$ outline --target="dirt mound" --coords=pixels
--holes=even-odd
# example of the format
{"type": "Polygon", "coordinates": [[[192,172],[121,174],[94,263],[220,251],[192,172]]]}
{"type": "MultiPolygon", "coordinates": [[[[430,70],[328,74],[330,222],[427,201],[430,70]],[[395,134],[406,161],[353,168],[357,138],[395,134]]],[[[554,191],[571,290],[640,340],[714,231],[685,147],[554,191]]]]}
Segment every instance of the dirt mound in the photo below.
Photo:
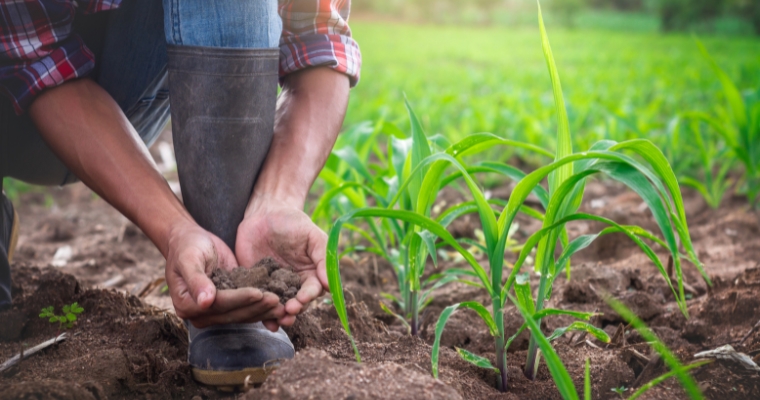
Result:
{"type": "Polygon", "coordinates": [[[394,362],[384,362],[373,364],[361,364],[336,361],[323,351],[311,349],[297,354],[294,359],[286,362],[270,376],[261,388],[247,393],[246,399],[281,399],[348,399],[359,400],[382,399],[427,399],[456,400],[462,398],[454,389],[435,379],[427,373],[405,367],[394,362]]]}
{"type": "Polygon", "coordinates": [[[292,268],[282,266],[272,258],[268,257],[258,262],[257,264],[250,268],[239,267],[229,271],[220,269],[216,269],[212,274],[211,278],[218,290],[245,288],[243,287],[252,287],[277,294],[280,298],[280,303],[284,303],[295,297],[301,285],[300,277],[292,271],[292,268]]]}
{"type": "Polygon", "coordinates": [[[26,399],[111,399],[191,397],[195,395],[218,397],[214,391],[202,387],[193,382],[187,361],[187,333],[181,321],[174,315],[144,304],[138,298],[110,290],[82,290],[77,280],[71,276],[51,268],[40,269],[34,268],[20,270],[13,267],[14,285],[24,289],[14,296],[13,308],[3,313],[12,313],[23,318],[25,327],[10,341],[0,342],[0,361],[5,361],[25,348],[33,346],[52,338],[57,332],[58,326],[38,317],[41,306],[53,306],[57,311],[65,304],[76,302],[84,309],[75,326],[68,331],[68,338],[31,356],[0,375],[1,398],[26,399]]]}

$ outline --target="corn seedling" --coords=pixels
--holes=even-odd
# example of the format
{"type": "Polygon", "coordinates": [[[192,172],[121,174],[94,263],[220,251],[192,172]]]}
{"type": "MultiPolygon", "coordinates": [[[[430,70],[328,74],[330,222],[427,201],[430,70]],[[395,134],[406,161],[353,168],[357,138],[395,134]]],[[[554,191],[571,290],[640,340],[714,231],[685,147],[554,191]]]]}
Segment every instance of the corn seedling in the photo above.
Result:
{"type": "MultiPolygon", "coordinates": [[[[438,136],[431,147],[414,112],[407,102],[407,108],[411,123],[411,136],[407,136],[394,126],[386,123],[379,124],[372,130],[349,132],[347,142],[354,136],[354,142],[333,152],[334,159],[342,161],[322,171],[321,178],[332,186],[321,198],[311,217],[315,220],[322,216],[338,213],[345,215],[337,229],[344,227],[356,233],[370,245],[365,246],[357,245],[347,248],[340,256],[359,250],[373,253],[387,260],[393,268],[398,284],[400,296],[384,293],[384,297],[394,302],[401,311],[401,316],[381,302],[382,309],[402,321],[414,336],[418,333],[420,312],[430,302],[431,291],[457,278],[451,275],[433,274],[422,282],[412,269],[415,265],[425,262],[425,255],[413,252],[411,237],[416,236],[432,246],[432,235],[427,231],[416,229],[413,223],[388,219],[378,222],[368,215],[363,216],[365,227],[348,221],[353,218],[360,218],[355,212],[367,208],[366,196],[370,196],[379,208],[385,209],[394,204],[402,211],[412,211],[419,195],[421,182],[420,173],[411,174],[411,170],[434,151],[436,145],[449,146],[448,141],[438,136]],[[385,132],[389,137],[387,153],[372,145],[379,134],[385,132]],[[380,161],[376,164],[368,165],[359,160],[369,159],[371,153],[380,161]],[[368,132],[373,132],[367,137],[361,137],[368,132]],[[407,182],[402,187],[399,182],[407,182]]],[[[433,247],[429,247],[433,262],[437,264],[436,254],[433,247]]],[[[431,209],[422,214],[430,217],[431,209]]]]}
{"type": "Polygon", "coordinates": [[[711,138],[704,139],[702,131],[702,122],[697,119],[689,119],[690,140],[683,141],[693,143],[696,147],[696,151],[699,155],[700,168],[703,176],[687,174],[678,179],[681,184],[694,188],[702,195],[710,207],[717,209],[720,205],[726,193],[731,187],[733,182],[728,176],[733,164],[733,158],[727,157],[728,149],[717,147],[718,141],[711,138]]]}
{"type": "Polygon", "coordinates": [[[760,191],[760,102],[757,95],[753,96],[743,96],[734,83],[715,61],[701,42],[697,40],[697,45],[721,84],[723,94],[726,103],[726,107],[718,107],[713,114],[701,112],[691,112],[684,115],[688,117],[703,121],[713,128],[720,136],[736,158],[740,160],[744,167],[744,175],[740,187],[746,194],[750,203],[756,205],[760,191]]]}
{"type": "MultiPolygon", "coordinates": [[[[573,154],[568,120],[558,76],[539,9],[539,23],[545,57],[551,77],[558,120],[557,145],[554,161],[528,174],[512,170],[502,172],[518,182],[501,211],[486,199],[472,174],[485,167],[485,162],[469,166],[462,159],[497,145],[515,146],[545,154],[545,150],[523,143],[500,138],[489,134],[473,134],[437,153],[413,150],[408,162],[409,175],[387,207],[372,207],[355,210],[338,219],[330,231],[327,252],[327,272],[335,307],[360,361],[360,356],[351,336],[339,273],[337,248],[342,225],[353,218],[379,217],[407,222],[415,234],[408,236],[410,296],[417,296],[421,288],[420,281],[427,255],[434,257],[436,247],[452,246],[473,270],[458,270],[459,279],[476,279],[468,283],[484,288],[491,298],[491,310],[477,302],[464,302],[444,308],[436,325],[436,337],[432,352],[432,373],[437,377],[440,337],[448,319],[457,309],[466,308],[473,310],[482,318],[494,339],[496,358],[495,366],[488,360],[460,349],[458,354],[468,362],[498,371],[498,388],[503,391],[507,388],[506,350],[511,341],[504,329],[504,308],[509,298],[526,320],[520,331],[530,329],[531,339],[525,373],[532,379],[538,366],[539,348],[563,398],[579,398],[567,372],[551,346],[551,341],[571,330],[583,330],[604,341],[610,340],[605,333],[587,322],[593,314],[545,307],[556,277],[568,269],[571,256],[590,245],[596,238],[609,233],[623,233],[636,243],[655,264],[672,290],[682,312],[687,315],[680,258],[687,256],[709,282],[697,258],[688,233],[683,202],[675,175],[661,151],[649,141],[640,139],[621,142],[601,141],[585,152],[573,154]],[[653,214],[665,240],[635,226],[623,226],[603,217],[578,212],[587,178],[597,174],[603,174],[626,185],[640,195],[653,214]],[[485,242],[483,249],[490,266],[488,274],[477,259],[446,231],[445,224],[449,218],[477,211],[482,226],[485,242]],[[503,279],[506,245],[517,212],[542,220],[544,226],[526,241],[505,283],[503,279]],[[442,183],[462,178],[474,200],[454,206],[436,219],[430,218],[430,210],[442,183]],[[597,234],[581,236],[569,243],[564,225],[577,220],[596,221],[609,226],[597,234]],[[554,315],[569,315],[579,320],[547,337],[539,329],[541,319],[554,315]],[[674,261],[678,289],[674,288],[667,271],[645,239],[653,241],[668,250],[674,261]],[[526,273],[521,273],[521,268],[534,247],[538,247],[535,266],[541,277],[535,299],[526,273]],[[537,196],[545,210],[545,214],[524,204],[531,192],[537,196]],[[410,194],[411,209],[392,209],[407,190],[410,194]],[[443,172],[453,166],[457,171],[446,178],[443,172]],[[554,251],[558,244],[564,249],[558,258],[554,251]],[[683,257],[678,248],[679,239],[687,255],[683,257]],[[540,184],[544,179],[548,180],[548,191],[540,184]]],[[[490,167],[503,170],[512,168],[493,163],[490,167]]]]}

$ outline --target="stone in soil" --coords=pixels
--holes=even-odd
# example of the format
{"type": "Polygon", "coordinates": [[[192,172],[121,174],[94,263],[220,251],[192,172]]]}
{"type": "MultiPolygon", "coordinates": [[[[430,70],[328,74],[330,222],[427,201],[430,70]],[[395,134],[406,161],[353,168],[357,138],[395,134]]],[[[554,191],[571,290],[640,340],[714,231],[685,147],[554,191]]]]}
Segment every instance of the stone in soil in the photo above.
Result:
{"type": "Polygon", "coordinates": [[[235,289],[249,287],[257,288],[263,291],[271,292],[279,296],[280,302],[284,304],[290,299],[295,297],[301,285],[300,278],[297,274],[292,271],[292,267],[286,267],[282,266],[270,257],[263,259],[251,268],[238,267],[230,271],[218,269],[213,272],[211,278],[218,290],[235,289]]]}

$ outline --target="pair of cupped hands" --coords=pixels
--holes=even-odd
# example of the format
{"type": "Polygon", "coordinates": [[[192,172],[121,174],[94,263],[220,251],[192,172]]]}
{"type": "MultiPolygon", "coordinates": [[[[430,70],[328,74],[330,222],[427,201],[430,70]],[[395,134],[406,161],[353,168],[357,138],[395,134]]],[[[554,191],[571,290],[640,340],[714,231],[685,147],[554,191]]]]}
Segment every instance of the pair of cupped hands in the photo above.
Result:
{"type": "Polygon", "coordinates": [[[173,228],[170,235],[166,271],[166,280],[177,315],[181,318],[188,319],[197,329],[219,324],[261,322],[271,331],[275,331],[281,326],[291,326],[295,321],[297,315],[305,310],[309,303],[319,296],[328,288],[325,263],[327,236],[301,209],[279,204],[268,204],[255,208],[247,214],[238,228],[234,253],[222,240],[194,223],[187,223],[173,228]],[[231,269],[239,267],[251,267],[264,257],[272,257],[283,265],[290,265],[301,278],[301,287],[295,298],[282,305],[277,295],[251,288],[217,291],[209,277],[215,268],[231,269]]]}

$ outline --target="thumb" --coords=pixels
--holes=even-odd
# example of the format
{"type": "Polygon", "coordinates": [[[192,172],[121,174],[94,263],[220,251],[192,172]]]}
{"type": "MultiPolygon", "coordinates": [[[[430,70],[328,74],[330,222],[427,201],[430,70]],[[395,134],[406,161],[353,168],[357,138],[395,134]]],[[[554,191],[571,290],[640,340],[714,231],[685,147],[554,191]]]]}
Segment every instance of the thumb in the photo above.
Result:
{"type": "Polygon", "coordinates": [[[214,303],[216,292],[216,287],[206,274],[206,271],[213,271],[217,266],[217,257],[212,245],[212,252],[205,252],[196,247],[188,248],[180,257],[178,261],[180,273],[186,284],[191,296],[200,309],[204,310],[209,308],[214,303]]]}

